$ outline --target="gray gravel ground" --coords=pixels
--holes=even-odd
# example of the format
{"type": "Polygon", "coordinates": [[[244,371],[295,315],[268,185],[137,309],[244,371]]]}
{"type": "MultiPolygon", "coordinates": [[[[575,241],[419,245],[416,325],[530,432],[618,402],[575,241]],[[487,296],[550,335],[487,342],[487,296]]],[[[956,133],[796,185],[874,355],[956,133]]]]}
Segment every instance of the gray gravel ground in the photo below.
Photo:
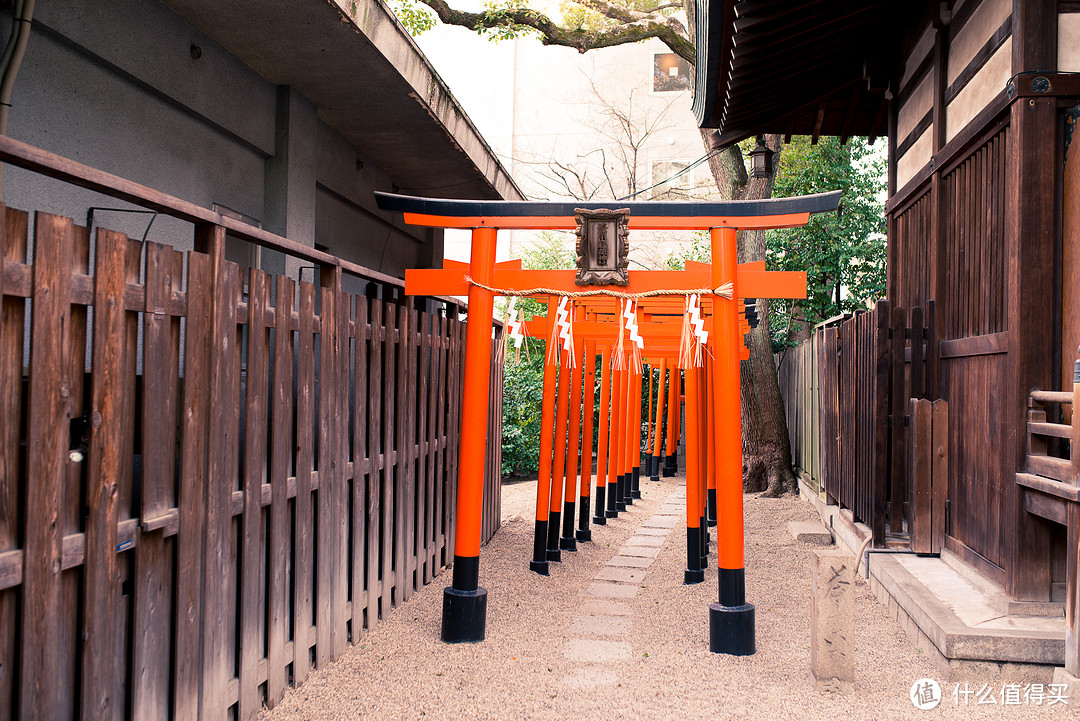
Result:
{"type": "Polygon", "coordinates": [[[677,526],[664,538],[657,556],[631,599],[608,599],[588,594],[594,578],[632,535],[681,489],[679,477],[655,483],[642,479],[643,498],[605,527],[594,527],[592,543],[581,544],[544,578],[527,571],[532,545],[535,483],[506,484],[503,491],[503,527],[481,553],[481,585],[490,590],[486,640],[478,644],[447,645],[439,641],[442,588],[451,580],[448,572],[393,612],[334,663],[318,671],[263,718],[269,721],[304,719],[754,719],[1079,718],[1076,698],[1069,707],[1003,706],[958,706],[952,696],[953,685],[944,685],[945,700],[935,710],[918,711],[908,698],[913,681],[922,677],[941,678],[930,659],[911,643],[862,580],[857,586],[856,655],[858,672],[855,691],[845,694],[816,691],[810,672],[810,548],[795,542],[786,530],[788,520],[817,520],[811,508],[798,498],[770,499],[745,496],[747,597],[757,607],[757,654],[743,658],[712,654],[708,648],[708,605],[717,598],[716,571],[710,568],[703,584],[684,586],[685,529],[677,526]]]}

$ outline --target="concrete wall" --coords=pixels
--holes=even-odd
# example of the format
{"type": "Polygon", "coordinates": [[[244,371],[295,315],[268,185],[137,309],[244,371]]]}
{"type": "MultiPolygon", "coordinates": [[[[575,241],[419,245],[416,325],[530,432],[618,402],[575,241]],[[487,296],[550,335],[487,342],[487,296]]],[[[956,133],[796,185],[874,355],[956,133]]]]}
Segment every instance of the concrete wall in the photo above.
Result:
{"type": "MultiPolygon", "coordinates": [[[[257,220],[263,228],[310,246],[317,242],[336,254],[397,276],[407,267],[441,261],[441,235],[421,229],[394,227],[374,208],[373,189],[392,190],[391,173],[367,159],[330,126],[318,120],[318,110],[303,94],[268,82],[173,11],[155,0],[68,0],[63,3],[38,3],[27,53],[16,83],[9,123],[9,136],[210,209],[215,203],[257,220]],[[382,253],[389,231],[391,252],[382,253]]],[[[132,207],[108,198],[9,167],[4,178],[4,202],[13,207],[59,213],[85,222],[88,206],[132,207]]],[[[188,249],[191,243],[191,226],[164,218],[155,219],[147,238],[188,249]]],[[[142,238],[150,216],[96,210],[95,222],[142,238]]],[[[262,266],[279,272],[287,268],[280,254],[263,253],[262,266]]],[[[7,36],[8,18],[0,22],[0,35],[7,36]]],[[[295,277],[299,263],[288,263],[289,274],[295,277]]]]}

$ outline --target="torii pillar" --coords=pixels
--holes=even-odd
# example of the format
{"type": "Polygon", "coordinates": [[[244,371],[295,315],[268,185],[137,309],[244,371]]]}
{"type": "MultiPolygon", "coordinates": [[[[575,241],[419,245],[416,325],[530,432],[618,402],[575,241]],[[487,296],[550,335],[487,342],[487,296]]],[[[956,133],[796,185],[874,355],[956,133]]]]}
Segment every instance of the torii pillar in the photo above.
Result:
{"type": "MultiPolygon", "coordinates": [[[[471,283],[468,293],[468,316],[462,397],[462,435],[472,437],[474,442],[460,444],[458,496],[452,585],[444,590],[441,640],[448,643],[481,641],[485,638],[487,591],[479,586],[479,549],[482,530],[482,504],[488,423],[487,418],[490,386],[491,340],[494,293],[471,283]]],[[[496,254],[496,228],[479,227],[472,230],[470,272],[475,281],[491,286],[496,254]]]]}

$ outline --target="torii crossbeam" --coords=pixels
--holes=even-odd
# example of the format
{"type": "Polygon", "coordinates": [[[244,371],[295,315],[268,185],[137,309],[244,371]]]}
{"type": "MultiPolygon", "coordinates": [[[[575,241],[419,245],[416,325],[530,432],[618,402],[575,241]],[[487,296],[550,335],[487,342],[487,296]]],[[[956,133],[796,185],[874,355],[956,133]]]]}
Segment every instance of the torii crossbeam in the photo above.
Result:
{"type": "MultiPolygon", "coordinates": [[[[551,287],[528,285],[531,271],[494,268],[498,229],[576,229],[578,211],[629,210],[628,227],[632,229],[710,230],[713,263],[707,274],[699,271],[703,289],[729,288],[729,298],[714,293],[712,347],[718,452],[717,509],[718,524],[729,531],[718,538],[719,602],[710,605],[710,647],[713,651],[746,656],[755,652],[754,606],[745,601],[745,585],[742,488],[738,299],[742,296],[736,257],[737,230],[804,226],[812,213],[835,211],[841,194],[837,192],[791,198],[717,202],[625,202],[579,203],[447,200],[375,193],[381,210],[402,212],[406,223],[431,227],[472,229],[472,243],[467,282],[461,269],[406,272],[406,294],[468,294],[469,301],[462,411],[463,423],[472,430],[461,435],[453,581],[444,591],[442,639],[447,642],[477,642],[485,638],[487,591],[479,586],[479,552],[491,352],[490,335],[495,291],[504,288],[551,287]]],[[[632,271],[623,293],[673,286],[656,271],[632,271]]],[[[685,284],[686,275],[674,280],[685,284]]]]}

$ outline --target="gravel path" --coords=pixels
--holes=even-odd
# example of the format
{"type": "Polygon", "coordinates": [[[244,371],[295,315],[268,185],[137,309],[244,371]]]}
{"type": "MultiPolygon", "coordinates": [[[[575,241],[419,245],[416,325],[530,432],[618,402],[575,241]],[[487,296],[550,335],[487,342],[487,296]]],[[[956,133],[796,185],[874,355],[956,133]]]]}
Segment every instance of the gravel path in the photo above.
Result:
{"type": "Polygon", "coordinates": [[[671,516],[682,508],[681,476],[655,483],[642,479],[643,498],[605,527],[594,527],[592,543],[580,544],[577,553],[563,552],[564,563],[551,565],[551,577],[541,577],[527,570],[532,547],[535,482],[503,486],[503,528],[481,552],[481,585],[489,590],[487,639],[479,644],[443,645],[439,637],[443,586],[451,580],[448,572],[393,612],[338,661],[317,672],[263,718],[272,721],[303,719],[690,719],[705,718],[768,719],[1077,718],[1077,698],[1070,707],[1000,706],[956,706],[949,684],[938,709],[919,712],[908,698],[912,683],[921,677],[940,678],[930,660],[914,647],[861,580],[857,586],[856,654],[858,674],[853,694],[817,692],[809,671],[810,549],[790,538],[787,521],[817,519],[811,508],[798,498],[764,499],[746,495],[747,597],[757,607],[757,655],[742,658],[713,654],[708,649],[708,604],[716,600],[716,572],[711,567],[703,584],[684,586],[685,526],[681,519],[669,530],[671,516]]]}

